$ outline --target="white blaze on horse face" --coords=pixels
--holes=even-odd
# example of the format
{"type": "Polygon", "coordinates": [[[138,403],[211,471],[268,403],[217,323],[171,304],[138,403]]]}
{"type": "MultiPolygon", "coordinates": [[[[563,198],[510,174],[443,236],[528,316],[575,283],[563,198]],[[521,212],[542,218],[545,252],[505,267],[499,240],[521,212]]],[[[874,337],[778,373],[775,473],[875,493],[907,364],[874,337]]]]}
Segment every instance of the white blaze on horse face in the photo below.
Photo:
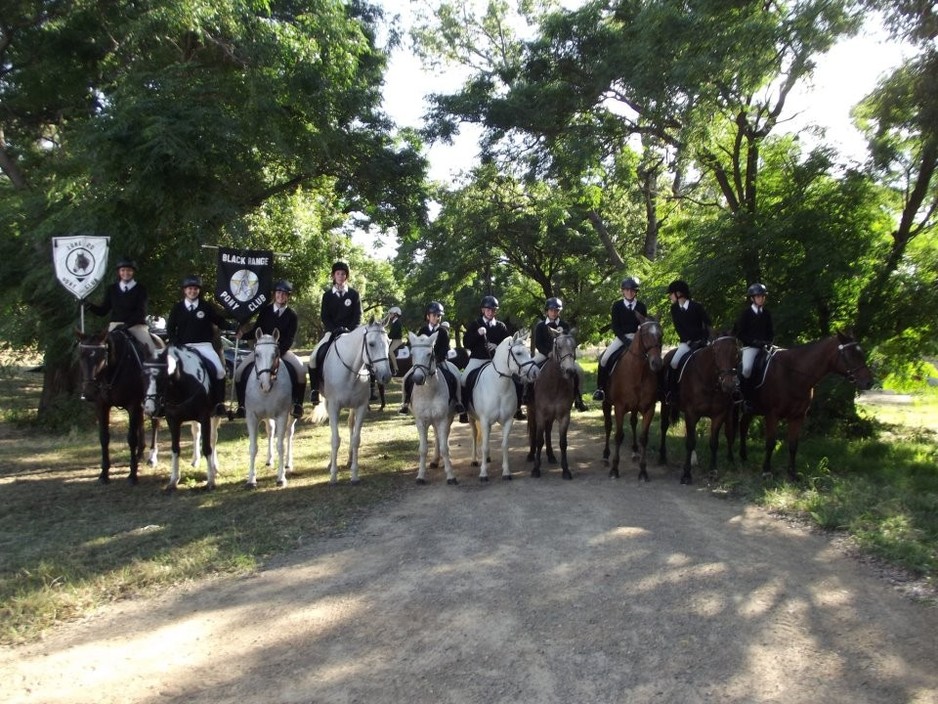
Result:
{"type": "Polygon", "coordinates": [[[424,335],[417,336],[410,332],[409,337],[411,349],[411,377],[416,385],[423,385],[429,377],[431,372],[430,370],[433,362],[434,346],[437,336],[437,332],[428,337],[424,335]]]}

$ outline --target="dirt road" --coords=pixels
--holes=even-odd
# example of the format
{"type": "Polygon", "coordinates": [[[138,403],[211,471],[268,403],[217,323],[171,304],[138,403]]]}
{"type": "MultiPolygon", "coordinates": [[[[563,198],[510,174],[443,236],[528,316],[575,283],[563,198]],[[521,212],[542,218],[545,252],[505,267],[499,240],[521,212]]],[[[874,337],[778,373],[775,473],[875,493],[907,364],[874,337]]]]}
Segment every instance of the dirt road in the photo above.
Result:
{"type": "Polygon", "coordinates": [[[904,598],[867,567],[843,555],[825,536],[807,532],[735,502],[716,499],[700,486],[680,487],[676,472],[650,466],[652,483],[639,486],[628,463],[622,481],[608,480],[592,437],[571,448],[577,478],[564,483],[555,467],[541,480],[528,479],[522,452],[513,453],[514,481],[480,485],[465,459],[465,446],[456,449],[459,487],[445,486],[440,472],[399,502],[384,506],[346,535],[325,539],[252,577],[220,579],[175,589],[155,599],[123,602],[81,622],[64,626],[40,643],[0,651],[0,699],[7,703],[378,702],[417,704],[676,702],[825,702],[938,702],[938,609],[904,598]]]}

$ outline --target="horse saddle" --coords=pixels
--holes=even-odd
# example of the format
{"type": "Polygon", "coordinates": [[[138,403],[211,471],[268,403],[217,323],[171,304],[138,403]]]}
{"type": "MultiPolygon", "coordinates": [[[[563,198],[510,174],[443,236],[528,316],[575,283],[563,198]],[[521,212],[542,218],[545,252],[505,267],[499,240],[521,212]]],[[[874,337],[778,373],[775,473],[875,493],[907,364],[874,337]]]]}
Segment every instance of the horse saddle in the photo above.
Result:
{"type": "Polygon", "coordinates": [[[755,388],[760,387],[764,382],[772,359],[777,352],[777,348],[773,346],[767,349],[760,349],[755,358],[750,378],[755,388]]]}
{"type": "Polygon", "coordinates": [[[614,351],[607,362],[607,367],[609,371],[609,378],[612,378],[612,375],[618,362],[622,357],[624,353],[628,350],[628,345],[623,345],[614,351]]]}
{"type": "Polygon", "coordinates": [[[444,365],[442,365],[437,368],[442,374],[447,384],[450,399],[456,399],[456,394],[457,386],[459,382],[454,373],[444,365]]]}
{"type": "Polygon", "coordinates": [[[463,391],[463,401],[464,405],[468,410],[472,405],[472,398],[474,387],[482,370],[492,362],[487,362],[471,371],[466,377],[465,379],[463,391]]]}

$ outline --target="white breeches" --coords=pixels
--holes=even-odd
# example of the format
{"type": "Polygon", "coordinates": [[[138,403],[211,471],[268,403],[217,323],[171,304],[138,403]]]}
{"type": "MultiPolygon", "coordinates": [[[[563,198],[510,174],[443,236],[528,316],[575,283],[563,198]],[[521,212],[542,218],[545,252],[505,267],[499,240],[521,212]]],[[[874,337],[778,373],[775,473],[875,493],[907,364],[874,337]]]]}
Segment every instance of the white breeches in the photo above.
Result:
{"type": "MultiPolygon", "coordinates": [[[[150,334],[147,326],[142,324],[131,326],[126,328],[138,341],[148,349],[149,355],[151,358],[158,349],[163,349],[165,346],[163,342],[150,334]]],[[[124,324],[117,322],[110,322],[107,330],[111,331],[124,324]]]]}
{"type": "Polygon", "coordinates": [[[742,368],[741,372],[743,377],[748,379],[751,375],[754,362],[761,348],[747,346],[742,348],[742,368]]]}
{"type": "MultiPolygon", "coordinates": [[[[617,337],[615,337],[603,353],[598,364],[605,367],[612,354],[625,345],[623,341],[617,337]]],[[[634,335],[625,335],[629,343],[630,343],[634,335]]]]}
{"type": "Polygon", "coordinates": [[[224,363],[215,349],[211,342],[202,342],[198,343],[188,343],[187,346],[196,350],[202,354],[202,356],[215,366],[216,378],[221,379],[225,378],[226,372],[224,363]]]}
{"type": "Polygon", "coordinates": [[[688,343],[681,342],[676,349],[675,353],[671,361],[670,366],[673,369],[677,369],[681,360],[691,349],[688,343]]]}

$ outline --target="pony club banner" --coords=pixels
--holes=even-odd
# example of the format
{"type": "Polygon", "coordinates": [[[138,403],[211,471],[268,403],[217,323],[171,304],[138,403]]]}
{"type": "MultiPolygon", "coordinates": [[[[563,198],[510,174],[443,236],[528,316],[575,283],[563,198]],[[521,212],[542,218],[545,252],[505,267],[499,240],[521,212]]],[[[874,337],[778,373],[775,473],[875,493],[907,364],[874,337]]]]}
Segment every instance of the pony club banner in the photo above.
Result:
{"type": "Polygon", "coordinates": [[[77,298],[82,301],[94,290],[106,275],[109,244],[109,236],[71,236],[71,237],[53,237],[53,258],[57,279],[77,298]]]}
{"type": "Polygon", "coordinates": [[[272,283],[273,252],[269,250],[243,250],[219,247],[218,252],[216,290],[216,299],[241,323],[256,312],[265,303],[269,300],[272,283]]]}

